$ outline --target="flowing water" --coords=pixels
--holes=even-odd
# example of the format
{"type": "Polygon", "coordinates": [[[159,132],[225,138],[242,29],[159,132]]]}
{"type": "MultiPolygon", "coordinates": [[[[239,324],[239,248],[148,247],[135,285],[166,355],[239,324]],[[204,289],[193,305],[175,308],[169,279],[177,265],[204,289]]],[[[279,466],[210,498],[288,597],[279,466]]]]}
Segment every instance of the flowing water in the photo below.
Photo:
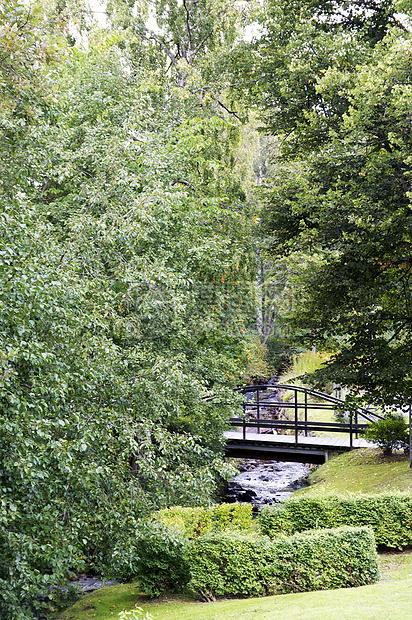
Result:
{"type": "Polygon", "coordinates": [[[251,503],[253,507],[257,509],[263,505],[283,502],[296,490],[308,484],[307,479],[310,470],[308,465],[300,463],[274,461],[246,460],[239,467],[240,471],[228,485],[228,489],[223,501],[231,502],[240,501],[251,503]]]}

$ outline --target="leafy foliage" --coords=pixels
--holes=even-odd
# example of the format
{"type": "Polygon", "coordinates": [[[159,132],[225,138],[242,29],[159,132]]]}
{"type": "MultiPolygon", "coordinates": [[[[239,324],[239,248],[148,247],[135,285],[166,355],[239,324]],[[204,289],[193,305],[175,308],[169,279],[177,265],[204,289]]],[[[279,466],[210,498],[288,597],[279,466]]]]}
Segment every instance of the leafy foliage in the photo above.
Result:
{"type": "Polygon", "coordinates": [[[134,574],[138,576],[142,587],[148,596],[155,597],[161,595],[166,589],[171,588],[177,589],[182,588],[187,581],[188,571],[188,565],[186,560],[187,540],[182,534],[157,522],[142,524],[136,538],[136,565],[134,574]]]}
{"type": "MultiPolygon", "coordinates": [[[[361,585],[375,581],[379,577],[374,536],[369,528],[345,528],[297,534],[289,538],[280,537],[275,541],[254,532],[243,532],[232,525],[228,528],[207,532],[200,536],[196,532],[191,542],[176,527],[176,519],[179,514],[187,517],[188,511],[183,512],[170,509],[168,526],[158,522],[147,524],[141,529],[136,540],[138,577],[146,593],[152,596],[158,596],[167,588],[187,589],[193,594],[207,601],[214,600],[218,596],[252,596],[287,592],[361,585]],[[174,512],[175,520],[170,518],[174,512]]],[[[194,533],[186,531],[186,536],[190,536],[194,533]]]]}
{"type": "Polygon", "coordinates": [[[374,531],[377,545],[383,548],[398,549],[403,549],[411,545],[412,501],[409,495],[391,495],[357,496],[333,496],[322,498],[295,498],[278,507],[273,508],[265,507],[259,512],[259,524],[261,532],[274,538],[282,533],[287,535],[315,528],[331,528],[345,526],[364,526],[371,527],[374,531]]]}
{"type": "Polygon", "coordinates": [[[154,514],[154,519],[167,526],[179,530],[189,540],[193,539],[206,534],[229,530],[236,530],[240,531],[250,529],[252,525],[252,508],[250,504],[244,503],[236,503],[232,504],[220,504],[209,508],[201,507],[197,507],[193,508],[189,507],[176,506],[162,510],[154,514]]]}
{"type": "Polygon", "coordinates": [[[384,419],[371,423],[365,433],[365,437],[369,440],[377,443],[385,455],[390,455],[394,449],[399,448],[406,449],[409,445],[409,434],[408,427],[402,414],[392,413],[387,413],[384,419]]]}
{"type": "Polygon", "coordinates": [[[227,411],[206,400],[213,393],[227,394],[247,363],[243,337],[244,293],[252,273],[246,245],[248,237],[247,205],[232,163],[237,127],[210,108],[196,109],[190,92],[184,97],[154,72],[143,72],[124,40],[124,33],[92,31],[86,48],[67,40],[64,19],[12,2],[2,8],[2,78],[1,148],[8,166],[1,180],[0,254],[1,418],[0,553],[0,616],[15,620],[46,616],[56,609],[51,587],[65,585],[73,572],[89,569],[124,578],[135,571],[137,523],[152,511],[179,503],[194,506],[213,501],[217,482],[231,474],[222,454],[222,432],[226,427],[227,411]]]}
{"type": "Polygon", "coordinates": [[[356,586],[374,582],[379,578],[379,573],[373,533],[368,528],[343,528],[336,530],[327,530],[298,534],[290,538],[279,538],[275,541],[269,541],[267,537],[234,533],[224,533],[210,537],[203,537],[196,540],[189,550],[188,557],[191,579],[188,585],[190,591],[201,595],[203,599],[214,600],[216,596],[248,596],[356,586]]]}
{"type": "Polygon", "coordinates": [[[283,138],[280,155],[262,218],[264,229],[272,235],[271,250],[275,254],[319,257],[313,269],[302,274],[300,294],[293,309],[293,324],[296,336],[308,346],[313,344],[336,353],[325,368],[316,374],[319,386],[331,381],[359,387],[368,401],[405,403],[410,397],[410,220],[410,156],[408,108],[411,40],[409,32],[399,23],[391,3],[368,3],[369,13],[364,4],[316,3],[297,2],[292,5],[269,3],[267,34],[258,46],[263,55],[259,68],[264,82],[260,101],[267,128],[283,138]]]}
{"type": "Polygon", "coordinates": [[[189,577],[189,564],[186,556],[190,545],[190,541],[206,535],[213,536],[217,533],[227,531],[240,531],[250,529],[252,520],[251,506],[247,504],[222,504],[208,509],[201,507],[187,507],[177,506],[162,510],[154,514],[151,520],[140,525],[137,536],[133,544],[136,561],[131,576],[137,576],[145,592],[150,596],[158,596],[168,589],[181,589],[187,584],[189,577]]]}

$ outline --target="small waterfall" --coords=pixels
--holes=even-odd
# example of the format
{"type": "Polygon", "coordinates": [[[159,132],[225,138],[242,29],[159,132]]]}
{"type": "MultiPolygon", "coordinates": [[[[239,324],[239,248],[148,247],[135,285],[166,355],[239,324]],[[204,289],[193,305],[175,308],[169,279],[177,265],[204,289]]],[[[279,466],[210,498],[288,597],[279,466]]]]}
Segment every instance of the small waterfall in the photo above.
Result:
{"type": "Polygon", "coordinates": [[[301,463],[290,462],[251,460],[245,460],[239,467],[240,473],[235,476],[229,484],[223,501],[230,502],[238,501],[251,503],[256,510],[264,505],[283,502],[299,488],[308,485],[307,478],[310,471],[309,466],[301,463]]]}

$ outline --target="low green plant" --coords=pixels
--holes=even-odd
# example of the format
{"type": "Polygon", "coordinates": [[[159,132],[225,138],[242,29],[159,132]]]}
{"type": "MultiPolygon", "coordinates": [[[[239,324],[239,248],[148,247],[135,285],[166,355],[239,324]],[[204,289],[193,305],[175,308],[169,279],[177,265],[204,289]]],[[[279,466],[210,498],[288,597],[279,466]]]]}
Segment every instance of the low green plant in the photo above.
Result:
{"type": "Polygon", "coordinates": [[[281,534],[288,535],[316,528],[332,528],[344,526],[368,526],[372,528],[375,534],[377,544],[382,548],[397,549],[404,549],[412,544],[412,496],[408,494],[366,496],[365,495],[333,496],[314,498],[299,497],[291,499],[280,506],[264,507],[258,515],[258,524],[261,532],[273,538],[281,534]]]}
{"type": "Polygon", "coordinates": [[[177,506],[161,510],[153,515],[154,520],[161,523],[166,526],[181,532],[185,538],[192,540],[207,533],[218,532],[226,530],[248,530],[252,525],[252,508],[250,504],[244,503],[223,503],[209,508],[201,507],[187,507],[177,506]]]}
{"type": "Polygon", "coordinates": [[[391,455],[394,449],[407,449],[409,444],[409,438],[408,427],[402,414],[394,412],[389,412],[381,420],[371,423],[365,433],[365,438],[377,444],[382,449],[385,456],[391,455]]]}
{"type": "Polygon", "coordinates": [[[233,504],[223,503],[209,508],[211,527],[213,531],[235,530],[240,531],[249,529],[252,525],[252,508],[251,504],[245,503],[231,503],[233,504]]]}
{"type": "Polygon", "coordinates": [[[154,521],[161,523],[166,526],[181,532],[186,538],[193,539],[205,533],[210,526],[209,510],[204,507],[192,507],[174,506],[169,508],[163,509],[153,514],[154,521]]]}
{"type": "Polygon", "coordinates": [[[141,525],[137,534],[135,546],[138,556],[136,564],[136,573],[139,577],[140,583],[146,594],[152,597],[158,596],[168,589],[179,589],[188,581],[188,567],[185,559],[188,540],[181,533],[158,522],[149,522],[141,525]]]}
{"type": "Polygon", "coordinates": [[[379,573],[374,535],[370,528],[343,528],[336,530],[328,530],[307,532],[290,537],[279,537],[272,541],[267,537],[254,534],[244,534],[237,532],[224,532],[213,536],[198,538],[189,548],[187,557],[191,579],[188,585],[189,591],[207,601],[215,600],[217,596],[253,596],[357,586],[373,583],[379,578],[379,573]]]}

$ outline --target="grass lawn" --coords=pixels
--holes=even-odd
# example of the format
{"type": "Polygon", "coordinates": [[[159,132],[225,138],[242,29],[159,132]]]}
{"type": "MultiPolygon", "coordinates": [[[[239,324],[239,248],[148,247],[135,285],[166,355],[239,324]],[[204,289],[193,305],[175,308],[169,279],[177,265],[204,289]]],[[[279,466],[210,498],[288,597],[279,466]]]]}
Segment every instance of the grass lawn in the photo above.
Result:
{"type": "Polygon", "coordinates": [[[412,471],[409,467],[409,457],[400,452],[384,458],[380,449],[366,448],[345,453],[333,458],[311,474],[310,479],[311,485],[297,492],[306,496],[315,496],[333,494],[343,494],[347,492],[375,493],[394,492],[398,491],[405,492],[412,492],[412,471]]]}
{"type": "Polygon", "coordinates": [[[412,551],[399,554],[385,554],[380,556],[382,579],[378,584],[356,588],[291,594],[260,598],[224,600],[213,603],[201,603],[182,598],[165,598],[160,601],[148,602],[139,591],[137,584],[127,584],[105,588],[88,595],[68,610],[58,616],[55,620],[113,620],[117,618],[120,611],[133,609],[135,604],[150,612],[156,620],[224,620],[228,619],[285,620],[289,618],[296,617],[306,620],[365,620],[395,618],[399,620],[412,620],[412,551]]]}

